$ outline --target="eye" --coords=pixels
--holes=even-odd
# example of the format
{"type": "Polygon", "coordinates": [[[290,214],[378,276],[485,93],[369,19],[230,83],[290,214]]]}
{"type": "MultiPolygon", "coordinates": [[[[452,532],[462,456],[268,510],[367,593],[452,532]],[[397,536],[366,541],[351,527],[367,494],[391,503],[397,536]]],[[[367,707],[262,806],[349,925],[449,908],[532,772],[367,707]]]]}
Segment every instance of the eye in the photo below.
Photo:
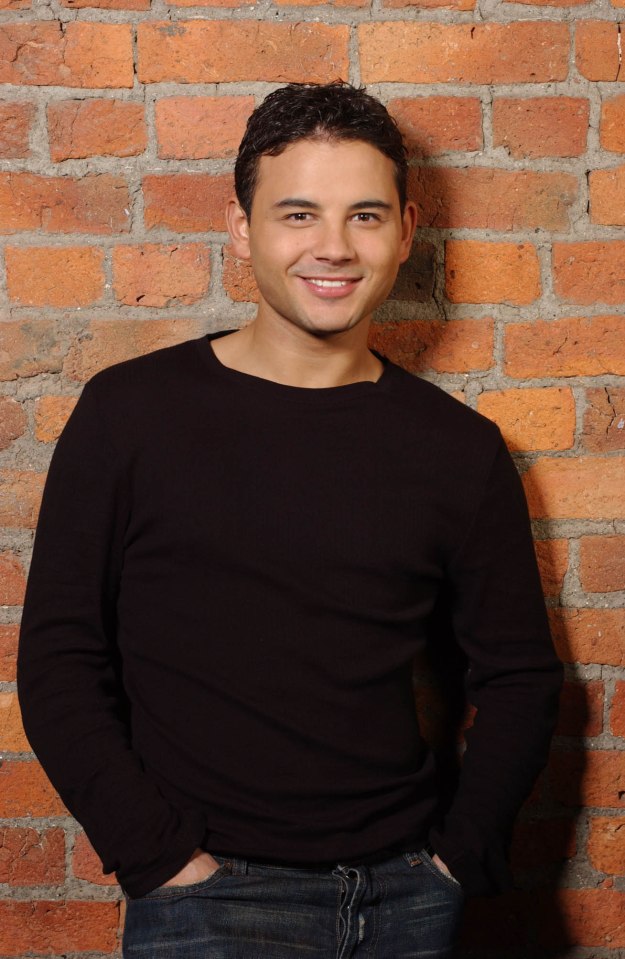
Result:
{"type": "Polygon", "coordinates": [[[306,222],[310,218],[311,214],[307,212],[296,212],[287,215],[284,219],[294,222],[306,222]]]}
{"type": "Polygon", "coordinates": [[[360,211],[354,215],[357,222],[365,223],[380,222],[380,216],[376,213],[365,211],[360,211]]]}

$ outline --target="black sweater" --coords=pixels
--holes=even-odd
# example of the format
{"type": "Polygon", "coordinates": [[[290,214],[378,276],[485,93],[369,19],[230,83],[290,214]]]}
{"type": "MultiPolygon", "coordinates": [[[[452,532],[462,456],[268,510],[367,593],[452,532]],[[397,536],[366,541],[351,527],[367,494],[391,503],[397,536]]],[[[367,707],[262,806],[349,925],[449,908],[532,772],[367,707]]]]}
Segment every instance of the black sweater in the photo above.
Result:
{"type": "Polygon", "coordinates": [[[512,821],[546,758],[562,673],[549,634],[521,482],[496,425],[388,360],[380,380],[320,389],[287,386],[229,369],[218,360],[209,341],[221,332],[107,368],[89,381],[57,445],[46,485],[28,584],[18,659],[18,685],[26,733],[52,782],[104,862],[130,896],[141,896],[179,871],[198,845],[212,852],[287,863],[320,863],[366,859],[430,841],[469,893],[490,892],[506,884],[505,849],[512,821]],[[478,710],[453,804],[442,822],[431,754],[419,734],[411,685],[412,659],[427,641],[437,643],[431,613],[442,595],[455,636],[469,663],[469,695],[478,710]]]}

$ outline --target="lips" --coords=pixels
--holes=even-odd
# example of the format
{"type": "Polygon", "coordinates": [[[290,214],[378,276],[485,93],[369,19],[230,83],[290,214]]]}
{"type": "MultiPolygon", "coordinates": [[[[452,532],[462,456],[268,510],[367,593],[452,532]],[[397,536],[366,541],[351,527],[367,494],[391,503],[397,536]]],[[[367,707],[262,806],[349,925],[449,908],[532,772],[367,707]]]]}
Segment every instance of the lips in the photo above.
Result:
{"type": "Polygon", "coordinates": [[[349,294],[356,286],[360,281],[361,277],[312,277],[300,276],[299,278],[314,295],[324,298],[338,298],[349,294]]]}

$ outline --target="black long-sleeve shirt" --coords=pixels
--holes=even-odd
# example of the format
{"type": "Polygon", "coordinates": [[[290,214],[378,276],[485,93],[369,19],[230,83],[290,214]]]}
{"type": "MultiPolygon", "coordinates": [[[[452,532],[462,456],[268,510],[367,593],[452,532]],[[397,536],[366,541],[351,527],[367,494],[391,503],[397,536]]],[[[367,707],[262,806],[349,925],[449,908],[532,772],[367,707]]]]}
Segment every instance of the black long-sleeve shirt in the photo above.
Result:
{"type": "Polygon", "coordinates": [[[210,341],[222,332],[104,369],[87,384],[54,452],[45,490],[27,589],[18,660],[18,686],[26,733],[53,784],[110,871],[132,897],[142,895],[181,870],[195,848],[277,862],[320,863],[370,857],[430,840],[468,892],[489,892],[506,883],[505,848],[510,826],[546,757],[562,674],[550,640],[521,482],[496,425],[438,389],[385,359],[381,379],[322,389],[292,387],[229,369],[214,354],[210,341]],[[419,734],[411,682],[413,657],[429,640],[432,609],[443,595],[457,642],[469,661],[469,698],[478,707],[455,800],[441,819],[432,756],[419,734]]]}

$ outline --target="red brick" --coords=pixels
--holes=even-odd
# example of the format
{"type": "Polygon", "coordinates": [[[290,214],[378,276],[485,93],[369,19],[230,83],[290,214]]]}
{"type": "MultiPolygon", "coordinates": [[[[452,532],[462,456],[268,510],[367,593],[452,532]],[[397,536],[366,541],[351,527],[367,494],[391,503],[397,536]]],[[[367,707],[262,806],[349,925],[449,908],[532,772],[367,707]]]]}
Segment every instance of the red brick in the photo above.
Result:
{"type": "Polygon", "coordinates": [[[7,247],[5,251],[7,274],[7,288],[10,299],[16,304],[30,306],[50,306],[63,307],[86,306],[98,301],[104,293],[103,250],[89,247],[7,247]]]}
{"type": "Polygon", "coordinates": [[[81,8],[92,7],[106,9],[150,10],[151,0],[61,0],[62,6],[69,8],[81,8]]]}
{"type": "Polygon", "coordinates": [[[222,285],[231,300],[235,302],[258,302],[259,294],[254,275],[250,262],[241,260],[234,256],[229,246],[224,246],[222,250],[222,285]]]}
{"type": "Polygon", "coordinates": [[[119,906],[117,902],[51,901],[38,900],[31,902],[0,902],[0,953],[7,957],[21,957],[23,953],[61,954],[79,952],[114,953],[118,948],[117,934],[119,922],[119,906]]]}
{"type": "Polygon", "coordinates": [[[575,436],[575,404],[573,394],[569,388],[545,387],[486,391],[478,396],[477,410],[494,421],[499,425],[510,450],[563,450],[573,447],[575,436]]]}
{"type": "Polygon", "coordinates": [[[134,80],[131,25],[80,21],[62,23],[58,20],[14,23],[0,24],[0,82],[18,85],[58,85],[67,87],[98,88],[132,87],[134,80]]]}
{"type": "Polygon", "coordinates": [[[616,81],[619,77],[619,31],[617,22],[584,20],[576,22],[575,27],[576,65],[579,72],[589,80],[598,81],[616,81]]]}
{"type": "Polygon", "coordinates": [[[26,578],[23,566],[18,556],[13,553],[5,552],[0,554],[0,605],[7,606],[22,606],[26,582],[26,578]]]}
{"type": "Polygon", "coordinates": [[[130,199],[126,182],[122,177],[105,174],[93,174],[80,177],[45,177],[27,173],[0,173],[0,232],[7,233],[23,230],[37,230],[45,232],[85,232],[95,234],[108,234],[128,231],[130,199]]]}
{"type": "Polygon", "coordinates": [[[42,373],[55,373],[60,371],[62,366],[64,350],[53,323],[47,320],[23,320],[18,322],[0,322],[0,381],[8,381],[23,377],[27,378],[42,373]]]}
{"type": "Polygon", "coordinates": [[[500,243],[469,240],[447,240],[445,246],[445,275],[446,295],[451,302],[470,303],[508,303],[516,305],[524,305],[532,302],[540,296],[540,269],[535,247],[527,243],[500,243]]]}
{"type": "Polygon", "coordinates": [[[0,692],[0,750],[12,752],[30,752],[30,747],[22,726],[20,710],[16,692],[0,692]]]}
{"type": "Polygon", "coordinates": [[[200,173],[157,175],[146,175],[143,180],[143,190],[145,202],[144,220],[147,228],[163,227],[178,232],[226,231],[225,210],[227,201],[234,193],[232,175],[214,176],[200,173]]]}
{"type": "Polygon", "coordinates": [[[577,805],[622,808],[625,803],[625,751],[603,750],[591,750],[559,751],[553,755],[550,764],[550,777],[556,799],[565,805],[577,805]]]}
{"type": "Polygon", "coordinates": [[[553,243],[553,263],[554,289],[557,295],[568,301],[583,305],[599,303],[617,304],[625,302],[625,240],[593,241],[573,243],[553,243]]]}
{"type": "Polygon", "coordinates": [[[525,869],[543,866],[573,858],[576,851],[575,822],[570,818],[554,818],[542,820],[521,820],[516,823],[511,848],[511,861],[514,869],[525,869]]]}
{"type": "MultiPolygon", "coordinates": [[[[200,7],[207,7],[230,8],[239,6],[238,0],[170,0],[172,6],[185,7],[195,6],[200,7]]],[[[257,0],[246,0],[246,6],[254,6],[257,0]]],[[[305,4],[306,0],[301,0],[300,5],[305,4]]]]}
{"type": "Polygon", "coordinates": [[[44,482],[44,474],[32,472],[7,469],[1,469],[0,474],[0,526],[5,526],[11,528],[34,528],[36,524],[44,482]]]}
{"type": "Polygon", "coordinates": [[[461,11],[473,10],[475,8],[476,0],[383,0],[383,8],[402,8],[413,7],[425,9],[450,8],[461,11]]]}
{"type": "Polygon", "coordinates": [[[499,83],[537,83],[566,79],[568,72],[569,31],[565,23],[536,22],[443,24],[436,22],[407,22],[393,21],[359,25],[358,31],[360,48],[361,78],[364,83],[381,82],[419,83],[458,82],[482,84],[499,83]]]}
{"type": "Polygon", "coordinates": [[[0,0],[0,9],[18,10],[30,8],[32,5],[31,0],[0,0]]]}
{"type": "Polygon", "coordinates": [[[16,761],[4,760],[0,766],[0,817],[7,819],[28,817],[67,816],[67,811],[38,763],[27,761],[16,761]]]}
{"type": "Polygon", "coordinates": [[[580,561],[579,572],[581,585],[585,591],[602,592],[625,590],[625,535],[601,535],[580,537],[580,561]]]}
{"type": "Polygon", "coordinates": [[[369,336],[369,345],[412,373],[418,373],[428,370],[439,372],[466,372],[479,369],[488,369],[493,365],[494,327],[491,318],[478,319],[453,320],[449,322],[430,320],[392,321],[372,324],[369,336]]]}
{"type": "Polygon", "coordinates": [[[610,710],[610,727],[612,734],[625,739],[625,681],[616,681],[615,690],[612,700],[610,710]]]}
{"type": "Polygon", "coordinates": [[[587,407],[584,415],[583,432],[582,436],[584,447],[591,452],[605,452],[625,449],[625,388],[614,387],[590,388],[586,391],[587,407]]]}
{"type": "Polygon", "coordinates": [[[221,83],[229,81],[327,82],[329,77],[347,76],[348,70],[348,49],[349,27],[297,22],[269,23],[252,20],[219,20],[209,21],[192,20],[171,22],[143,22],[138,24],[139,80],[144,83],[173,81],[179,83],[221,83]]]}
{"type": "Polygon", "coordinates": [[[72,870],[75,877],[100,885],[116,886],[116,879],[114,874],[103,874],[102,863],[84,833],[80,833],[77,837],[74,845],[72,859],[72,870]]]}
{"type": "Polygon", "coordinates": [[[47,113],[51,159],[56,162],[70,159],[94,156],[135,156],[144,152],[148,143],[143,104],[113,99],[79,99],[53,103],[48,106],[47,113]]]}
{"type": "Polygon", "coordinates": [[[557,597],[562,589],[565,576],[568,570],[569,556],[568,539],[546,539],[544,540],[535,540],[534,544],[543,588],[544,595],[548,597],[557,597]]]}
{"type": "Polygon", "coordinates": [[[63,373],[72,380],[85,381],[102,369],[116,363],[202,335],[206,326],[202,320],[185,320],[167,319],[163,320],[97,320],[90,323],[85,337],[77,338],[69,350],[63,373]]]}
{"type": "Polygon", "coordinates": [[[591,222],[606,225],[625,226],[625,166],[613,168],[591,171],[589,177],[590,209],[591,222]]]}
{"type": "Polygon", "coordinates": [[[552,156],[578,156],[585,152],[589,117],[589,102],[586,98],[559,97],[515,98],[498,98],[493,101],[493,146],[504,147],[510,155],[516,158],[532,158],[552,156]]]}
{"type": "Polygon", "coordinates": [[[155,105],[155,121],[158,144],[158,156],[163,158],[184,159],[198,159],[236,156],[239,144],[245,130],[246,122],[254,107],[254,98],[249,96],[192,97],[177,96],[160,99],[155,105]]]}
{"type": "Polygon", "coordinates": [[[388,299],[392,301],[408,302],[412,304],[427,302],[431,300],[434,288],[434,283],[436,248],[432,243],[416,241],[413,245],[408,260],[400,266],[397,278],[388,299]]]}
{"type": "Polygon", "coordinates": [[[399,98],[391,100],[386,107],[398,123],[411,156],[434,156],[449,152],[479,150],[483,147],[481,102],[477,97],[443,96],[432,96],[415,98],[399,98]]]}
{"type": "Polygon", "coordinates": [[[113,252],[113,284],[116,296],[125,305],[149,307],[162,307],[194,304],[207,293],[210,274],[210,257],[208,248],[204,243],[178,245],[148,244],[140,246],[116,246],[113,252]]]}
{"type": "Polygon", "coordinates": [[[540,943],[550,949],[567,946],[596,947],[602,949],[601,958],[609,959],[614,950],[625,945],[625,924],[622,919],[625,914],[625,893],[606,889],[570,889],[562,888],[549,897],[533,897],[540,943]]]}
{"type": "Polygon", "coordinates": [[[27,158],[30,154],[29,137],[36,110],[35,104],[27,101],[2,101],[0,105],[0,159],[27,158]]]}
{"type": "Polygon", "coordinates": [[[565,662],[616,666],[621,667],[625,666],[625,609],[587,609],[555,608],[548,610],[554,642],[560,658],[565,662]]]}
{"type": "Polygon", "coordinates": [[[505,373],[517,378],[567,376],[586,376],[612,374],[625,375],[625,318],[621,316],[596,316],[592,317],[569,317],[546,322],[539,320],[528,323],[510,323],[505,325],[505,373]]]}
{"type": "Polygon", "coordinates": [[[41,831],[31,828],[16,828],[0,827],[0,882],[8,883],[14,886],[22,886],[63,883],[65,876],[65,835],[62,829],[54,828],[41,831]]]}
{"type": "Polygon", "coordinates": [[[17,652],[19,633],[19,627],[15,625],[0,625],[0,681],[9,682],[15,681],[16,677],[16,668],[17,652]]]}
{"type": "Polygon", "coordinates": [[[596,870],[621,877],[625,857],[625,817],[612,816],[614,817],[593,817],[590,821],[590,832],[588,842],[588,857],[591,864],[596,870]]]}
{"type": "Polygon", "coordinates": [[[38,398],[35,405],[35,438],[41,442],[55,442],[58,438],[68,419],[77,401],[77,397],[69,396],[60,396],[50,395],[38,398]]]}
{"type": "Polygon", "coordinates": [[[600,735],[603,730],[604,684],[602,681],[590,681],[586,682],[568,681],[564,683],[560,701],[560,708],[556,735],[576,737],[591,737],[600,735]]]}
{"type": "Polygon", "coordinates": [[[411,171],[409,178],[409,193],[418,206],[418,222],[421,227],[513,230],[541,228],[551,230],[563,230],[568,228],[569,222],[568,212],[577,195],[577,179],[572,175],[560,173],[528,171],[511,171],[480,167],[464,168],[423,167],[411,171]]]}
{"type": "Polygon", "coordinates": [[[540,458],[522,475],[531,512],[534,517],[593,519],[614,519],[625,518],[625,459],[621,458],[595,456],[571,458],[540,458]]]}
{"type": "Polygon", "coordinates": [[[601,109],[600,130],[600,139],[601,147],[605,150],[621,153],[625,153],[625,95],[619,95],[603,101],[601,109]]]}
{"type": "Polygon", "coordinates": [[[20,403],[9,397],[0,397],[0,450],[6,449],[13,441],[23,435],[27,427],[27,417],[20,403]]]}

